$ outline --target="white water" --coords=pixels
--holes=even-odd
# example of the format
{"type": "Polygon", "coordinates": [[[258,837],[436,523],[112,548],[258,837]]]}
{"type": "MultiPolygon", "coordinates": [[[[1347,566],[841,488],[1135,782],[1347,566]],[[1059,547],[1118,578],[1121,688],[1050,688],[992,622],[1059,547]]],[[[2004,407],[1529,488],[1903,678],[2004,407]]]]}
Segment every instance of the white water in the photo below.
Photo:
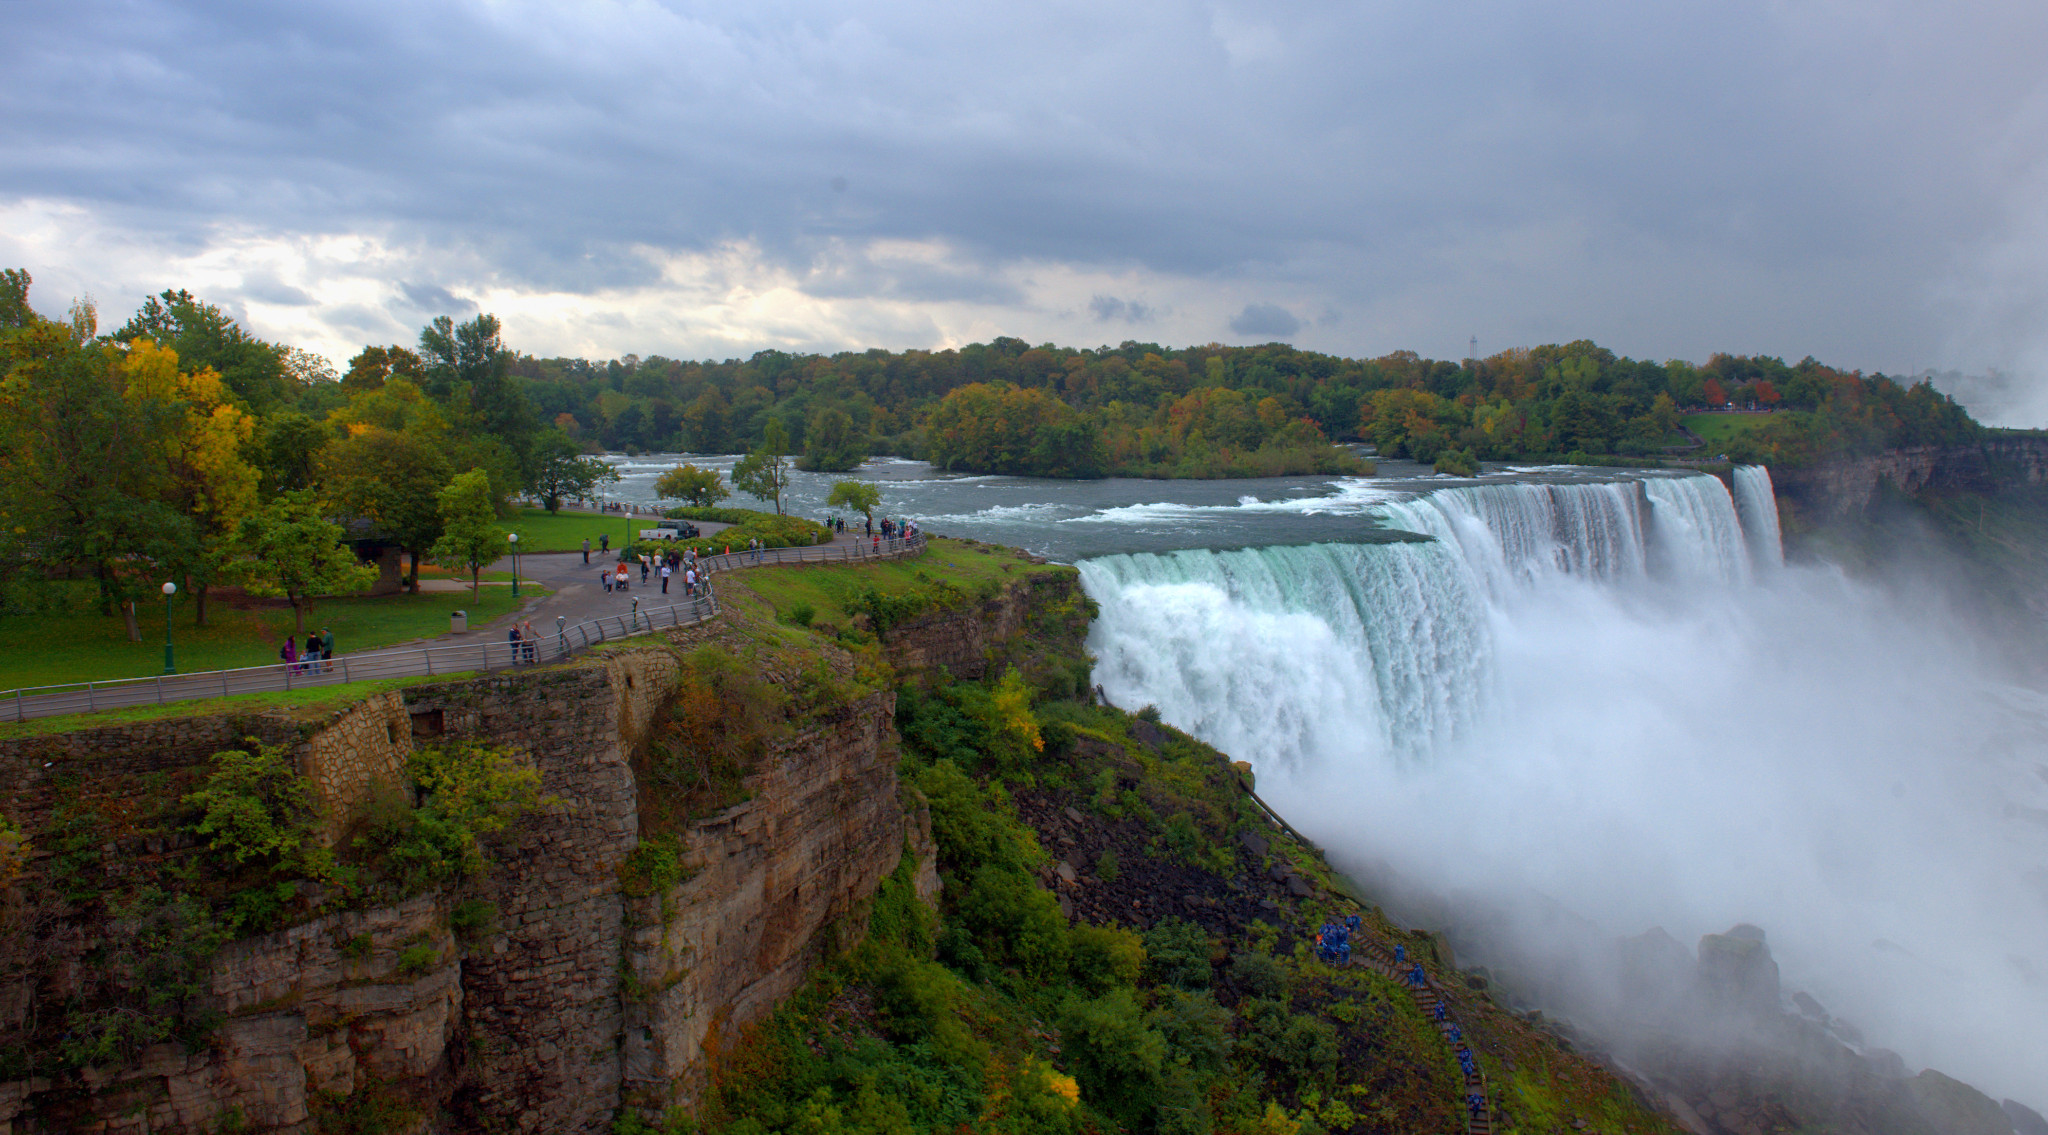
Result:
{"type": "MultiPolygon", "coordinates": [[[[1437,537],[1433,544],[1339,545],[1103,557],[1080,565],[1101,613],[1090,641],[1100,683],[1119,705],[1157,704],[1164,717],[1258,767],[1263,791],[1347,864],[1381,861],[1445,894],[1482,895],[1505,907],[1542,894],[1616,936],[1660,925],[1686,943],[1744,920],[1766,927],[1790,989],[1804,988],[1906,1059],[2041,1106],[2048,1029],[2048,699],[2006,686],[1931,607],[1905,614],[1895,601],[1819,568],[1779,569],[1775,531],[1754,514],[1746,526],[1719,480],[1697,477],[1602,485],[1499,484],[1456,488],[1383,508],[1390,524],[1437,537]]],[[[1768,480],[1743,479],[1746,500],[1769,493],[1768,480]]]]}
{"type": "Polygon", "coordinates": [[[1767,569],[1784,565],[1779,517],[1769,470],[1765,466],[1743,465],[1734,469],[1735,500],[1749,547],[1757,563],[1767,569]]]}

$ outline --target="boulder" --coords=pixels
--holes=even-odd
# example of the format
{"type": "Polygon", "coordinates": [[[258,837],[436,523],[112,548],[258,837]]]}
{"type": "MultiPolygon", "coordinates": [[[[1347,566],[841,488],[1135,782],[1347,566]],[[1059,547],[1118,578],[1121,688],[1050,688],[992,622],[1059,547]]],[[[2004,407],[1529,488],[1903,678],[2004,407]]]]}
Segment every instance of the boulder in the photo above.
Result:
{"type": "Polygon", "coordinates": [[[1907,1083],[1908,1087],[1921,1111],[1931,1125],[1945,1135],[2013,1135],[2014,1124],[2001,1107],[1978,1090],[1932,1069],[1926,1069],[1907,1083]]]}
{"type": "Polygon", "coordinates": [[[1617,940],[1618,970],[1622,994],[1629,1002],[1653,1004],[1660,1003],[1682,989],[1688,976],[1694,972],[1696,964],[1691,952],[1661,927],[1657,926],[1639,935],[1617,940]]]}
{"type": "Polygon", "coordinates": [[[1727,1007],[1760,1014],[1774,1015],[1779,1012],[1780,984],[1779,970],[1765,943],[1759,939],[1732,934],[1708,934],[1701,938],[1698,950],[1697,973],[1700,985],[1710,998],[1727,1007]]]}
{"type": "Polygon", "coordinates": [[[2001,1100],[2001,1108],[2010,1121],[2016,1135],[2048,1135],[2048,1121],[2038,1112],[2012,1099],[2001,1100]]]}

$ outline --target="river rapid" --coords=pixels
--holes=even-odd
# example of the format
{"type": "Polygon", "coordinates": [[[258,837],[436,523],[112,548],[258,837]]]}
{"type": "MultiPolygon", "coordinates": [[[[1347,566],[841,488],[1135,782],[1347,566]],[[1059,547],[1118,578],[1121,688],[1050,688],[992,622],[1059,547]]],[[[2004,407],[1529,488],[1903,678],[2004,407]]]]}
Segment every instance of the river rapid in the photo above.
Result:
{"type": "MultiPolygon", "coordinates": [[[[1099,684],[1119,706],[1157,705],[1165,719],[1256,767],[1262,792],[1355,876],[1445,898],[1473,949],[1593,957],[1596,943],[1660,926],[1684,944],[1742,921],[1765,927],[1787,990],[1807,990],[1875,1045],[2042,1109],[2048,1063],[2048,695],[2019,683],[1949,610],[1938,580],[1921,591],[1876,590],[1825,564],[1785,565],[1767,471],[1739,467],[1730,488],[1711,476],[1577,468],[1497,469],[1459,480],[1390,461],[1375,478],[1066,482],[944,475],[921,463],[880,458],[853,474],[883,483],[885,512],[917,519],[931,532],[1013,544],[1077,566],[1100,611],[1089,640],[1099,684]]],[[[681,459],[728,470],[732,457],[621,458],[618,498],[651,501],[652,478],[681,459]]],[[[821,518],[832,476],[797,474],[789,509],[821,518]]]]}

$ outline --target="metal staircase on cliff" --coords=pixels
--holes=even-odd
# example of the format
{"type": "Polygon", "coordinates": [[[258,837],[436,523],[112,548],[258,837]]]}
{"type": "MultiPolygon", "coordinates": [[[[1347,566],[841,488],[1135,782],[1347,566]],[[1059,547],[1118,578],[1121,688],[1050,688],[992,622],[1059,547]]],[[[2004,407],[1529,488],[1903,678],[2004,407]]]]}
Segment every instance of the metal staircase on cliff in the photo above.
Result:
{"type": "MultiPolygon", "coordinates": [[[[1424,974],[1419,985],[1412,979],[1416,963],[1398,963],[1382,944],[1366,939],[1357,942],[1350,964],[1365,967],[1397,983],[1407,990],[1418,1006],[1456,1052],[1470,1050],[1448,1000],[1437,991],[1434,980],[1424,974]],[[1458,1029],[1461,1039],[1452,1040],[1453,1028],[1458,1029]],[[1440,1020],[1436,1014],[1439,1007],[1443,1010],[1440,1020]]],[[[1458,1109],[1466,1114],[1467,1135],[1494,1135],[1496,1120],[1492,1099],[1483,1073],[1477,1069],[1475,1052],[1472,1073],[1461,1072],[1464,1090],[1458,1109]]]]}

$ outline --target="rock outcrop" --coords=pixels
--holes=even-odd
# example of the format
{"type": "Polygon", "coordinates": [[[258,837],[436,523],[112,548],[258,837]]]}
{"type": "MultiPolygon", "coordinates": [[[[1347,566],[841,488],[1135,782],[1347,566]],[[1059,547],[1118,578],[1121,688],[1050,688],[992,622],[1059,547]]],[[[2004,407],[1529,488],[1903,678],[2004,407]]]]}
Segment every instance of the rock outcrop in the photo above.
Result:
{"type": "Polygon", "coordinates": [[[1950,447],[1910,447],[1867,456],[1835,458],[1802,468],[1772,468],[1771,473],[1781,510],[1807,524],[1820,524],[1867,510],[1884,482],[1909,495],[1930,489],[1984,491],[2020,485],[2037,486],[2048,482],[2048,438],[2029,434],[1992,434],[1981,445],[1950,447]]]}
{"type": "MultiPolygon", "coordinates": [[[[374,1091],[405,1130],[606,1131],[621,1104],[689,1101],[719,1040],[773,1009],[829,949],[851,945],[876,886],[910,853],[920,894],[931,899],[939,886],[927,807],[897,783],[893,693],[869,693],[813,716],[793,735],[779,739],[748,780],[749,798],[697,824],[684,842],[690,877],[664,895],[627,896],[620,869],[641,838],[633,757],[676,687],[679,655],[658,643],[602,653],[563,667],[513,671],[382,692],[314,721],[284,713],[196,716],[0,743],[1,802],[15,818],[47,815],[68,785],[99,776],[182,775],[189,784],[213,753],[254,739],[288,748],[331,820],[322,838],[334,843],[366,799],[396,783],[416,745],[459,740],[506,746],[540,773],[545,806],[496,840],[493,871],[458,895],[429,894],[396,906],[305,918],[281,931],[235,943],[211,957],[206,996],[224,1021],[201,1048],[159,1043],[128,1065],[0,1082],[0,1135],[53,1131],[200,1132],[240,1123],[248,1131],[311,1132],[319,1108],[374,1091]],[[457,939],[450,918],[458,897],[493,912],[488,924],[457,939]]],[[[891,660],[907,671],[943,666],[963,676],[985,670],[1046,607],[1068,622],[1084,601],[1070,575],[1030,575],[967,609],[930,615],[890,636],[891,660]]],[[[21,976],[0,991],[0,1033],[23,1032],[30,1013],[64,993],[21,976]]],[[[70,952],[46,973],[79,967],[94,946],[89,930],[44,946],[70,952]]]]}

